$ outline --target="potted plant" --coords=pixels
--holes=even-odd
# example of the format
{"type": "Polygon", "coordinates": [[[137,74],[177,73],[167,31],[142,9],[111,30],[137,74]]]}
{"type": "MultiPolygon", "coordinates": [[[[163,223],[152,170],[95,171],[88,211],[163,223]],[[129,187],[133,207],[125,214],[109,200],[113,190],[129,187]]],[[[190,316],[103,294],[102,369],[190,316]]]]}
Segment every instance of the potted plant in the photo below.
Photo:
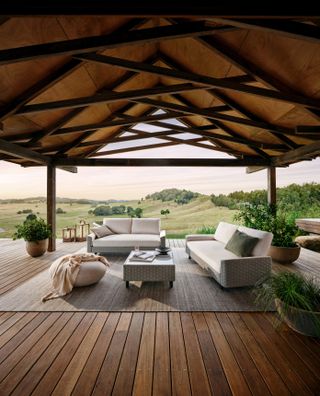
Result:
{"type": "Polygon", "coordinates": [[[299,257],[300,251],[300,247],[294,241],[294,239],[297,235],[299,231],[293,218],[289,218],[282,213],[277,213],[275,208],[268,205],[260,204],[245,204],[240,207],[239,213],[235,217],[236,220],[241,220],[245,226],[273,233],[273,237],[272,244],[269,250],[269,254],[273,260],[282,264],[288,264],[294,262],[299,257]]]}
{"type": "Polygon", "coordinates": [[[26,249],[29,255],[33,257],[37,257],[43,255],[47,251],[48,245],[48,239],[51,235],[51,230],[50,226],[46,224],[44,220],[33,215],[28,218],[20,225],[16,226],[17,230],[13,236],[13,240],[23,238],[26,242],[26,249]]]}
{"type": "Polygon", "coordinates": [[[279,315],[280,321],[284,321],[290,328],[304,335],[316,337],[320,337],[320,287],[313,279],[304,277],[300,274],[285,271],[276,274],[272,274],[268,279],[257,285],[254,291],[256,296],[256,304],[266,310],[273,309],[275,305],[279,315]]]}

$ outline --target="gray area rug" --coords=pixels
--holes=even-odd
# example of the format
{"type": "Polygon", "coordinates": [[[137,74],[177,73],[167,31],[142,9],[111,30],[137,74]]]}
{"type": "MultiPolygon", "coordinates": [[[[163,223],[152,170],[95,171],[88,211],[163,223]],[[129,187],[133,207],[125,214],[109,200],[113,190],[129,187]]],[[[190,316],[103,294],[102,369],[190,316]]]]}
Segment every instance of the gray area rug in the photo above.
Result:
{"type": "Polygon", "coordinates": [[[76,288],[67,296],[42,303],[41,298],[51,290],[50,279],[47,270],[42,272],[15,289],[3,295],[0,299],[0,311],[259,311],[253,303],[254,297],[250,288],[222,290],[218,284],[199,266],[188,258],[183,248],[173,248],[176,267],[176,281],[170,290],[168,283],[156,282],[133,282],[128,290],[122,278],[122,266],[126,256],[114,256],[108,255],[108,259],[112,264],[103,279],[97,284],[88,287],[76,288]]]}

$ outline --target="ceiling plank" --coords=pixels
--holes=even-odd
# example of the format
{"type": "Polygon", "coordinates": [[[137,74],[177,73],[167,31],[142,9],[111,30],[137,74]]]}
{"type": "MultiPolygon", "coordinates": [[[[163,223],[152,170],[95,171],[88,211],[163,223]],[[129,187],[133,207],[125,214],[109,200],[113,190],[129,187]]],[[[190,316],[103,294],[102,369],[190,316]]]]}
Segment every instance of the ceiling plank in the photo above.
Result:
{"type": "Polygon", "coordinates": [[[310,144],[302,146],[296,149],[284,154],[280,156],[274,157],[272,160],[272,166],[281,166],[300,161],[305,159],[309,159],[320,155],[320,141],[317,141],[317,142],[310,144]]]}
{"type": "Polygon", "coordinates": [[[248,157],[241,159],[226,159],[218,158],[214,159],[208,158],[199,158],[195,159],[185,158],[174,159],[150,158],[132,158],[128,159],[124,158],[103,158],[98,159],[86,158],[56,158],[53,163],[58,166],[92,166],[139,167],[161,167],[165,166],[172,167],[240,167],[256,165],[266,166],[270,166],[270,161],[257,157],[248,157]]]}
{"type": "Polygon", "coordinates": [[[204,87],[196,87],[188,83],[186,84],[177,84],[166,86],[159,86],[134,90],[128,90],[121,92],[116,92],[112,91],[104,93],[92,95],[92,96],[69,99],[23,106],[17,113],[18,115],[36,113],[53,110],[62,109],[74,108],[103,103],[109,103],[118,101],[135,99],[152,96],[156,96],[164,94],[198,90],[204,87]]]}
{"type": "Polygon", "coordinates": [[[20,158],[38,163],[42,165],[46,165],[50,164],[50,158],[26,148],[22,147],[18,145],[7,141],[3,139],[0,139],[0,152],[2,153],[11,155],[17,158],[20,158]]]}
{"type": "Polygon", "coordinates": [[[204,22],[188,22],[177,25],[161,26],[124,32],[117,34],[112,33],[107,35],[85,37],[69,40],[59,41],[47,43],[2,50],[0,52],[0,65],[2,65],[41,58],[51,56],[80,54],[87,51],[98,51],[106,49],[138,44],[158,42],[162,40],[189,37],[193,37],[199,35],[214,33],[214,28],[204,22]]]}
{"type": "MultiPolygon", "coordinates": [[[[320,101],[315,99],[292,93],[280,92],[273,90],[242,84],[222,78],[217,78],[200,74],[181,71],[139,62],[131,61],[124,59],[97,54],[79,55],[79,59],[105,64],[113,65],[130,70],[147,72],[163,76],[166,76],[187,81],[217,88],[225,89],[264,97],[270,99],[272,99],[310,107],[320,109],[320,101]]],[[[171,25],[175,27],[180,25],[171,25]]]]}

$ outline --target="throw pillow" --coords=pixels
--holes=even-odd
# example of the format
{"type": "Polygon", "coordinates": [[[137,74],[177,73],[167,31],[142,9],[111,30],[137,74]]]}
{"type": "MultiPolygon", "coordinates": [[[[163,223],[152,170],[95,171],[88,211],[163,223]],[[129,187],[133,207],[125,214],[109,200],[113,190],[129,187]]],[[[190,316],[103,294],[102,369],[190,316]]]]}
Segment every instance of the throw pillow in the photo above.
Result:
{"type": "Polygon", "coordinates": [[[252,237],[245,233],[236,230],[230,239],[227,243],[225,247],[225,249],[230,251],[238,256],[243,257],[247,257],[251,256],[253,250],[256,245],[259,241],[259,238],[252,237]]]}
{"type": "Polygon", "coordinates": [[[95,227],[91,228],[91,231],[94,233],[97,238],[101,238],[110,235],[114,234],[113,233],[107,226],[98,226],[100,227],[95,227]]]}

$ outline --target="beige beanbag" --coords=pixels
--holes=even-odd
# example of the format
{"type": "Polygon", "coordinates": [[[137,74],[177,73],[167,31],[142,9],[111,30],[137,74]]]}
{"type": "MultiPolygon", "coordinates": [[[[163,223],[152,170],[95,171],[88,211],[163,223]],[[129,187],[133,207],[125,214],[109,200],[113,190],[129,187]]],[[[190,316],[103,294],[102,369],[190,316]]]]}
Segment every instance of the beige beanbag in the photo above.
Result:
{"type": "Polygon", "coordinates": [[[75,287],[89,286],[90,285],[99,282],[105,274],[107,268],[105,264],[104,264],[100,261],[89,261],[91,262],[87,262],[80,266],[78,274],[75,281],[74,286],[75,287]]]}

